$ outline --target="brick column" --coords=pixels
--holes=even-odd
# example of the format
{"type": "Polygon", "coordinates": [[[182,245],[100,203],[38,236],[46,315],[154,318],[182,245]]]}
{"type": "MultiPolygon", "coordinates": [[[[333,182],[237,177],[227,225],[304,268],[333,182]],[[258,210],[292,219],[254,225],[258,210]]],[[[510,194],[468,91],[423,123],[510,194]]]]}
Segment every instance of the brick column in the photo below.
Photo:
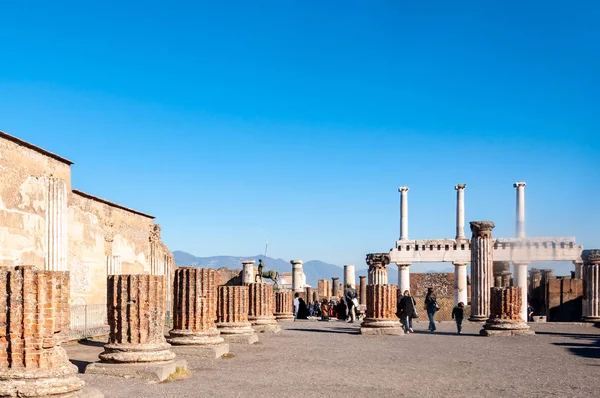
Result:
{"type": "Polygon", "coordinates": [[[274,300],[273,285],[266,283],[252,283],[248,285],[249,291],[249,308],[248,317],[253,329],[257,332],[277,333],[281,330],[274,315],[274,300]]]}
{"type": "Polygon", "coordinates": [[[218,293],[217,318],[217,326],[221,334],[225,341],[231,343],[252,344],[259,340],[248,319],[249,299],[249,290],[248,286],[218,286],[218,293]]]}
{"type": "Polygon", "coordinates": [[[529,335],[536,334],[530,328],[527,323],[522,320],[521,315],[522,289],[519,287],[492,287],[490,290],[490,316],[479,333],[484,336],[501,336],[524,335],[529,335]]]}
{"type": "Polygon", "coordinates": [[[492,230],[495,226],[493,222],[489,221],[474,221],[470,223],[472,233],[471,246],[472,305],[469,321],[482,322],[488,319],[490,312],[490,289],[493,285],[493,247],[492,230]]]}
{"type": "Polygon", "coordinates": [[[375,285],[371,284],[366,287],[367,292],[366,314],[365,318],[361,324],[361,334],[372,335],[404,335],[399,319],[395,316],[397,300],[397,285],[375,285]]]}
{"type": "Polygon", "coordinates": [[[0,267],[0,397],[26,397],[70,393],[82,389],[85,383],[77,377],[77,367],[69,362],[67,355],[61,344],[68,337],[69,317],[69,272],[40,271],[31,266],[19,266],[14,268],[0,267]]]}
{"type": "Polygon", "coordinates": [[[600,322],[600,252],[599,248],[594,250],[584,250],[582,254],[583,264],[584,295],[583,304],[583,321],[588,322],[600,322]]]}
{"type": "Polygon", "coordinates": [[[386,266],[390,263],[390,259],[389,254],[385,253],[369,253],[366,257],[366,262],[369,267],[368,274],[368,284],[378,285],[379,284],[388,284],[388,278],[386,266]]]}
{"type": "Polygon", "coordinates": [[[293,308],[293,293],[290,291],[280,291],[275,293],[275,311],[274,316],[278,322],[287,321],[294,321],[293,308]]]}
{"type": "Polygon", "coordinates": [[[230,351],[220,334],[216,326],[217,290],[217,274],[215,270],[190,267],[182,267],[175,270],[174,280],[173,321],[173,328],[169,333],[170,337],[167,341],[174,346],[173,348],[176,353],[211,358],[217,358],[230,351]]]}
{"type": "Polygon", "coordinates": [[[366,286],[367,288],[366,281],[366,276],[360,276],[359,279],[360,280],[359,303],[361,305],[366,305],[366,298],[367,300],[366,293],[366,286]]]}
{"type": "Polygon", "coordinates": [[[305,293],[306,297],[305,300],[307,304],[312,300],[313,300],[313,288],[311,287],[305,287],[305,293]]]}

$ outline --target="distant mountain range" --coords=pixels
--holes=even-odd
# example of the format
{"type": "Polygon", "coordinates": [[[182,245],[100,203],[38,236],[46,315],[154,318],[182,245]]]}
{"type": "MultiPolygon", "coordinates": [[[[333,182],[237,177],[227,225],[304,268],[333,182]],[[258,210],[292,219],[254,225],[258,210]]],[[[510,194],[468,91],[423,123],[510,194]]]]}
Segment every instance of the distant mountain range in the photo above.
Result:
{"type": "MultiPolygon", "coordinates": [[[[240,260],[255,260],[257,264],[259,259],[263,259],[263,255],[257,255],[244,257],[228,256],[197,257],[186,252],[180,251],[174,251],[173,253],[176,266],[196,266],[196,267],[217,269],[223,267],[231,269],[242,269],[240,260]]],[[[316,288],[318,284],[319,279],[330,279],[337,276],[342,284],[343,280],[343,266],[334,265],[317,260],[312,260],[304,262],[303,269],[307,279],[307,283],[316,288]]],[[[269,270],[273,269],[279,272],[291,272],[292,270],[290,262],[280,258],[264,257],[265,269],[269,270]]],[[[389,265],[388,280],[390,284],[397,284],[397,272],[396,265],[389,265]]],[[[356,269],[356,282],[358,283],[359,276],[367,276],[367,269],[356,269]]],[[[439,271],[430,270],[426,272],[453,272],[453,267],[439,271]]]]}

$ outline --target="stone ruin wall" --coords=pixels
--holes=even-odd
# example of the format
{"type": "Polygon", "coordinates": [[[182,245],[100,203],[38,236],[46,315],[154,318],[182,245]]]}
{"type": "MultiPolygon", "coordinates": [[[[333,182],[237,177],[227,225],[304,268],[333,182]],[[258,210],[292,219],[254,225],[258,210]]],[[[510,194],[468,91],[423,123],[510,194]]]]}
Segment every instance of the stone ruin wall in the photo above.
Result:
{"type": "MultiPolygon", "coordinates": [[[[454,307],[454,283],[455,277],[454,273],[410,273],[410,290],[415,300],[417,310],[419,313],[418,321],[427,321],[427,315],[424,302],[428,287],[432,287],[437,297],[437,301],[441,308],[436,314],[434,319],[437,321],[448,321],[452,320],[452,310],[454,307]]],[[[470,314],[470,309],[465,302],[465,320],[470,314]]]]}

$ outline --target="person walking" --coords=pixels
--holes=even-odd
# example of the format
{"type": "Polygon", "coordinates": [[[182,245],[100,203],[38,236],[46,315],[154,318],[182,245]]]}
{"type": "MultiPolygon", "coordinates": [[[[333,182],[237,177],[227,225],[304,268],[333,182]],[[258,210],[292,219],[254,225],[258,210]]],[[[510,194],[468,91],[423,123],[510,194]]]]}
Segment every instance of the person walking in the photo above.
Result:
{"type": "Polygon", "coordinates": [[[464,304],[463,302],[459,302],[456,307],[453,308],[452,315],[452,319],[455,319],[457,328],[457,333],[460,334],[462,333],[462,323],[464,316],[464,304]]]}
{"type": "Polygon", "coordinates": [[[436,329],[434,318],[435,313],[439,308],[437,301],[436,296],[433,291],[433,288],[428,288],[427,294],[425,298],[425,303],[428,316],[429,320],[429,325],[428,329],[433,333],[436,329]]]}
{"type": "Polygon", "coordinates": [[[400,316],[401,321],[404,327],[405,334],[414,333],[414,331],[412,328],[412,319],[417,316],[415,303],[414,299],[410,294],[409,290],[405,290],[403,296],[400,300],[398,304],[398,312],[400,316]]]}
{"type": "Polygon", "coordinates": [[[355,289],[349,284],[347,284],[345,289],[344,296],[346,302],[348,314],[348,322],[353,323],[356,319],[356,314],[355,301],[357,298],[357,293],[355,289]]]}
{"type": "Polygon", "coordinates": [[[299,297],[299,293],[295,293],[293,301],[293,311],[294,319],[296,319],[298,315],[299,306],[300,304],[299,297]]]}

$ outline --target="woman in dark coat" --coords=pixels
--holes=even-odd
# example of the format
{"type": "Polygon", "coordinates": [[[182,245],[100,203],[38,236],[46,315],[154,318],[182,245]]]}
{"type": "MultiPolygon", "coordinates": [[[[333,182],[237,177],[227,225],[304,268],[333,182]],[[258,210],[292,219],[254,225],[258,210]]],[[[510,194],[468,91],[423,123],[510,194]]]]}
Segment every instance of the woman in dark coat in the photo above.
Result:
{"type": "Polygon", "coordinates": [[[298,312],[297,319],[308,319],[309,313],[309,311],[305,301],[301,298],[299,298],[299,307],[298,312]]]}
{"type": "Polygon", "coordinates": [[[405,290],[402,298],[398,301],[397,308],[400,319],[404,327],[405,334],[414,333],[414,331],[412,328],[412,320],[416,313],[415,302],[413,298],[410,294],[409,290],[405,290]]]}

